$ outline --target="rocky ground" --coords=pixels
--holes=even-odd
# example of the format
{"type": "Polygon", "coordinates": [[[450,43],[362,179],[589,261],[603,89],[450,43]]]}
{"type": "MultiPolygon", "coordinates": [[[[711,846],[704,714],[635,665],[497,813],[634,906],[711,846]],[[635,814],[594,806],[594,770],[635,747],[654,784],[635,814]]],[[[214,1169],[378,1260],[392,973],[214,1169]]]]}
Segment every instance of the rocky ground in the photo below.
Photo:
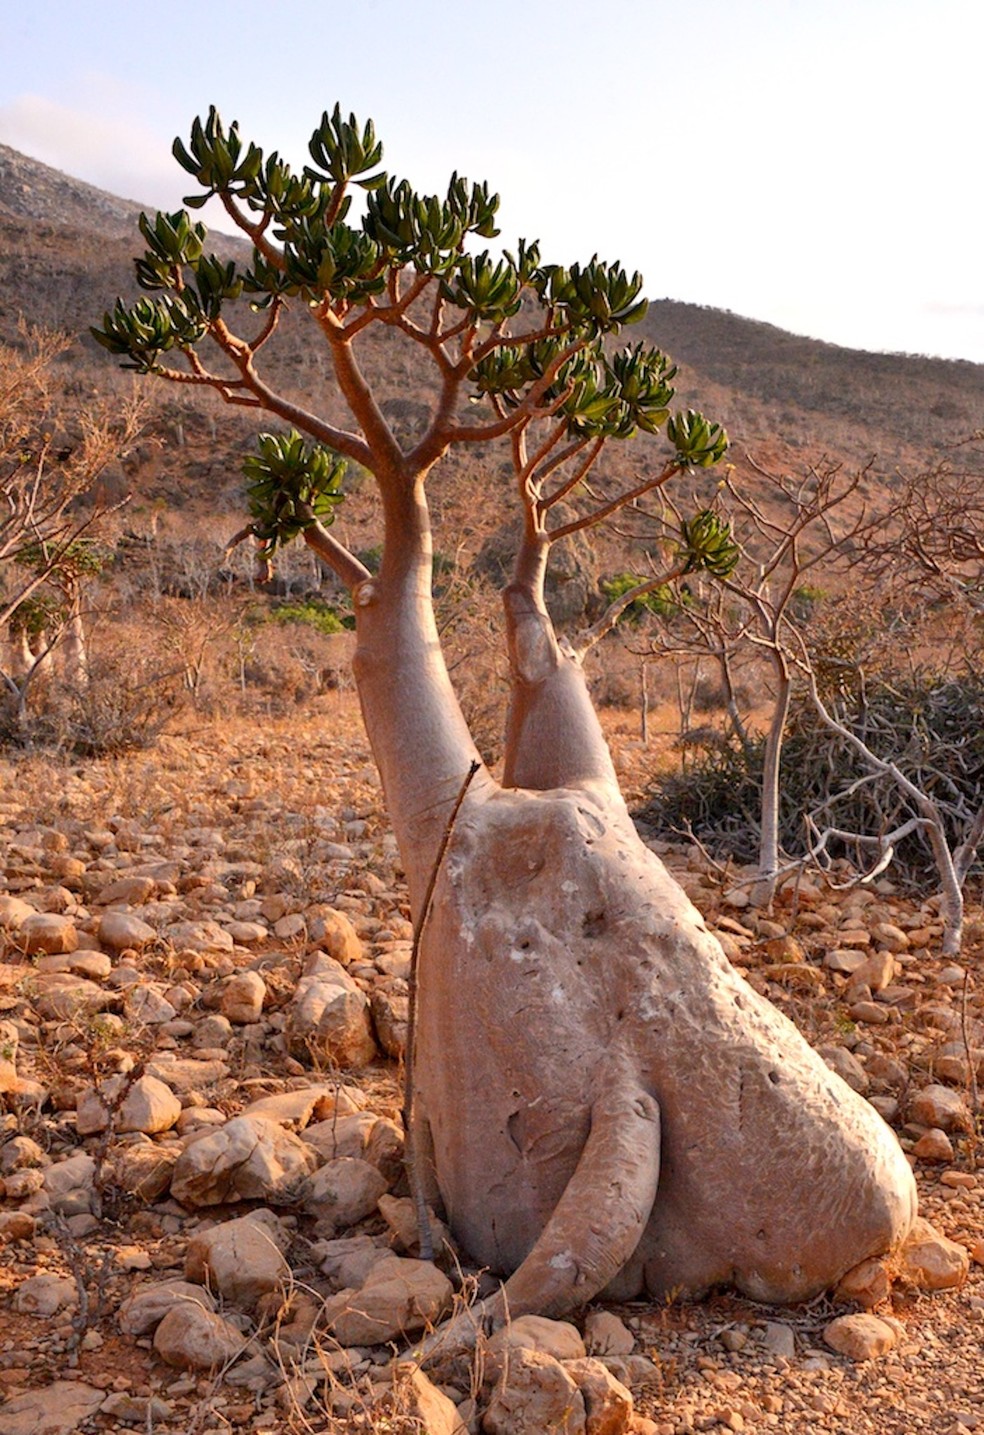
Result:
{"type": "MultiPolygon", "coordinates": [[[[34,756],[0,763],[0,1435],[126,1430],[186,1432],[387,1431],[673,1435],[688,1431],[984,1432],[984,1149],[975,1126],[978,1080],[984,1082],[984,926],[975,907],[961,963],[941,959],[938,912],[892,891],[832,893],[806,881],[766,919],[749,910],[740,872],[720,877],[698,853],[653,839],[750,981],[787,1011],[831,1064],[895,1126],[915,1165],[926,1228],[891,1266],[870,1262],[849,1287],[804,1308],[776,1311],[722,1294],[703,1303],[594,1309],[574,1325],[523,1319],[470,1359],[436,1360],[424,1374],[392,1357],[482,1287],[482,1277],[449,1258],[436,1222],[437,1263],[422,1260],[402,1170],[399,1063],[405,1031],[411,932],[399,866],[364,737],[349,696],[325,698],[321,717],[264,729],[234,721],[168,740],[152,753],[76,766],[34,756]]],[[[616,730],[613,744],[631,792],[653,758],[616,730]]]]}

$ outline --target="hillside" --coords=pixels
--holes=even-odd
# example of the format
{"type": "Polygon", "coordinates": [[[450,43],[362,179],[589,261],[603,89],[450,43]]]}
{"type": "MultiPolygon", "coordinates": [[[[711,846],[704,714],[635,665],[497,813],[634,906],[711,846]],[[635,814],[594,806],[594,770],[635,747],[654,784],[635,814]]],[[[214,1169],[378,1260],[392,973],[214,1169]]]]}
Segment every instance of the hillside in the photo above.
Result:
{"type": "MultiPolygon", "coordinates": [[[[921,466],[944,445],[984,426],[984,366],[905,355],[870,354],[791,335],[777,328],[723,311],[665,299],[654,302],[640,332],[671,354],[681,367],[679,393],[726,423],[738,448],[747,446],[770,462],[789,464],[828,455],[854,468],[875,457],[874,474],[887,478],[899,466],[921,466]]],[[[133,294],[132,258],[140,246],[135,223],[141,207],[114,197],[0,145],[0,340],[13,337],[19,316],[84,334],[117,294],[133,294]]],[[[279,357],[300,392],[309,392],[322,375],[299,342],[291,354],[289,332],[279,357]]],[[[393,394],[405,395],[407,371],[392,360],[393,394]]],[[[85,337],[74,362],[94,356],[96,347],[85,337]]],[[[108,383],[111,370],[102,358],[97,373],[108,383]]],[[[217,248],[228,250],[238,242],[221,235],[217,248]]]]}

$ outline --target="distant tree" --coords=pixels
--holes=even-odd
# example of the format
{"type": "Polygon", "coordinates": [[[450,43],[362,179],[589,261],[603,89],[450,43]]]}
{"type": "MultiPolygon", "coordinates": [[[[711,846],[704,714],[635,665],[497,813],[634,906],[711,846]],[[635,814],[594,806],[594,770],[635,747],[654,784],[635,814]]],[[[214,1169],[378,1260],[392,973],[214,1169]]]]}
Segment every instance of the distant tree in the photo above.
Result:
{"type": "Polygon", "coordinates": [[[66,681],[84,684],[87,674],[82,594],[86,581],[98,572],[102,559],[94,539],[106,519],[126,502],[107,499],[100,484],[108,466],[124,456],[139,430],[141,405],[138,401],[80,407],[59,394],[53,365],[70,344],[66,336],[22,328],[19,346],[0,345],[0,633],[8,637],[8,655],[0,664],[0,679],[23,717],[29,686],[38,675],[51,670],[54,651],[60,648],[66,681]]]}
{"type": "MultiPolygon", "coordinates": [[[[191,208],[215,195],[253,247],[245,268],[209,252],[206,230],[184,211],[142,218],[137,276],[149,296],[107,312],[96,338],[138,372],[212,389],[230,403],[279,417],[287,430],[264,436],[247,472],[252,534],[266,556],[300,536],[350,590],[356,619],[355,679],[407,875],[420,940],[409,1130],[417,1182],[442,1201],[458,1238],[476,1259],[511,1278],[488,1313],[570,1310],[616,1281],[618,1291],[695,1289],[728,1279],[761,1298],[797,1299],[902,1236],[913,1215],[913,1178],[895,1140],[867,1105],[844,1088],[788,1022],[740,980],[677,886],[635,834],[576,654],[556,636],[542,596],[551,546],[723,456],[724,431],[694,411],[671,413],[673,364],[644,342],[617,350],[610,341],[647,311],[640,278],[616,263],[545,264],[534,242],[496,258],[477,244],[496,235],[497,196],[455,174],[444,197],[424,196],[382,172],[376,133],[335,109],[314,132],[303,172],[247,143],[213,111],[174,152],[198,184],[191,208]],[[425,482],[451,448],[506,442],[523,518],[512,579],[504,593],[512,692],[502,785],[482,765],[446,671],[432,606],[432,546],[425,482]],[[323,345],[353,426],[343,428],[272,387],[261,371],[265,350],[288,305],[302,313],[323,345]],[[399,438],[356,355],[369,331],[390,331],[436,378],[437,396],[424,421],[399,438]],[[381,498],[384,547],[375,575],[331,531],[344,491],[345,458],[372,474],[381,498]],[[597,470],[602,450],[641,434],[669,440],[621,478],[597,470]],[[362,220],[349,221],[352,186],[366,192],[362,220]],[[673,1155],[660,1171],[661,1129],[673,1155]]],[[[691,515],[674,538],[683,564],[697,572],[719,552],[720,527],[691,515]]],[[[498,508],[504,500],[489,481],[474,500],[498,508]]]]}

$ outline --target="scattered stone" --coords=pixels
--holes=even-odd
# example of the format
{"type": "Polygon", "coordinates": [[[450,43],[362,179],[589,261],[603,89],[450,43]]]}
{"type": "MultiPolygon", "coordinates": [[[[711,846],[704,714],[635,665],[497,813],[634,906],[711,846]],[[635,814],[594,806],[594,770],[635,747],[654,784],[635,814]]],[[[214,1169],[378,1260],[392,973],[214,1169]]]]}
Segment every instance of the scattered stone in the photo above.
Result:
{"type": "Polygon", "coordinates": [[[603,1309],[589,1312],[584,1321],[584,1343],[589,1356],[625,1356],[631,1354],[635,1345],[635,1337],[620,1318],[612,1312],[603,1309]]]}
{"type": "MultiPolygon", "coordinates": [[[[633,1398],[630,1390],[615,1377],[599,1359],[567,1359],[563,1366],[575,1381],[584,1401],[586,1420],[585,1425],[586,1435],[621,1435],[630,1430],[633,1413],[633,1398]]],[[[731,1426],[732,1430],[744,1427],[731,1426]]]]}
{"type": "Polygon", "coordinates": [[[289,1239],[274,1213],[261,1208],[246,1216],[226,1222],[194,1235],[189,1242],[185,1259],[186,1280],[204,1284],[218,1292],[225,1301],[247,1310],[252,1310],[263,1295],[279,1289],[291,1272],[283,1254],[289,1239]]]}
{"type": "Polygon", "coordinates": [[[19,1313],[32,1315],[41,1318],[49,1318],[64,1308],[77,1304],[78,1292],[75,1281],[70,1277],[47,1273],[42,1273],[29,1278],[18,1286],[13,1298],[13,1309],[19,1313]]]}
{"type": "Polygon", "coordinates": [[[308,958],[288,1013],[287,1036],[292,1051],[325,1064],[334,1064],[344,1068],[357,1069],[369,1064],[378,1055],[371,1029],[369,1002],[365,994],[337,960],[316,951],[308,958]]]}
{"type": "Polygon", "coordinates": [[[229,980],[223,990],[220,1002],[220,1013],[235,1025],[244,1025],[258,1022],[262,1015],[264,1001],[266,994],[266,986],[261,976],[256,971],[244,971],[229,980]]]}
{"type": "Polygon", "coordinates": [[[870,1314],[852,1314],[839,1317],[826,1326],[823,1333],[823,1339],[830,1348],[854,1361],[862,1361],[878,1358],[888,1353],[896,1343],[896,1331],[885,1321],[870,1314]]]}
{"type": "Polygon", "coordinates": [[[346,966],[363,960],[363,949],[362,944],[350,920],[342,911],[319,904],[316,915],[310,917],[309,934],[312,941],[316,943],[334,960],[346,966]]]}
{"type": "Polygon", "coordinates": [[[152,1334],[166,1314],[174,1307],[192,1304],[210,1312],[215,1311],[215,1301],[210,1293],[199,1285],[186,1281],[172,1280],[142,1287],[125,1299],[118,1311],[117,1320],[121,1331],[126,1335],[137,1337],[152,1334]]]}
{"type": "Polygon", "coordinates": [[[132,913],[112,910],[104,913],[100,920],[98,932],[100,943],[116,952],[121,952],[129,949],[140,951],[151,943],[156,940],[157,935],[153,927],[132,913]]]}
{"type": "Polygon", "coordinates": [[[35,913],[23,920],[18,927],[19,936],[28,954],[46,953],[57,954],[74,952],[79,945],[76,923],[69,917],[53,913],[35,913]]]}
{"type": "Polygon", "coordinates": [[[939,1128],[947,1132],[958,1130],[966,1131],[972,1129],[972,1118],[962,1095],[948,1087],[932,1084],[915,1093],[909,1101],[908,1114],[910,1120],[922,1126],[939,1128]]]}
{"type": "Polygon", "coordinates": [[[925,1218],[917,1217],[900,1253],[900,1276],[921,1289],[932,1291],[955,1288],[963,1285],[969,1273],[969,1255],[966,1249],[935,1230],[925,1218]]]}
{"type": "Polygon", "coordinates": [[[912,1148],[912,1154],[919,1159],[929,1162],[949,1163],[953,1160],[954,1152],[952,1144],[945,1131],[937,1127],[931,1127],[915,1142],[912,1148]]]}
{"type": "Polygon", "coordinates": [[[169,1130],[174,1126],[182,1110],[180,1101],[166,1084],[152,1076],[144,1075],[127,1087],[127,1077],[117,1076],[102,1083],[98,1091],[91,1087],[79,1099],[76,1114],[78,1132],[84,1136],[102,1131],[112,1124],[115,1131],[154,1134],[169,1130]]]}
{"type": "Polygon", "coordinates": [[[451,1300],[452,1285],[445,1275],[430,1263],[389,1255],[373,1265],[360,1289],[344,1289],[325,1303],[324,1318],[336,1339],[345,1346],[380,1344],[401,1336],[412,1335],[438,1320],[451,1300]]]}
{"type": "Polygon", "coordinates": [[[260,1098],[244,1108],[243,1116],[257,1116],[305,1130],[311,1121],[324,1122],[330,1126],[335,1118],[342,1118],[362,1110],[366,1104],[366,1097],[358,1088],[346,1085],[329,1086],[316,1085],[279,1093],[260,1098]]]}
{"type": "Polygon", "coordinates": [[[68,1435],[97,1412],[105,1397],[105,1391],[77,1381],[58,1380],[49,1385],[14,1396],[0,1408],[0,1435],[68,1435]]]}
{"type": "Polygon", "coordinates": [[[488,1347],[490,1352],[499,1354],[518,1349],[537,1351],[559,1360],[583,1359],[587,1354],[585,1343],[576,1327],[569,1323],[531,1314],[526,1314],[508,1322],[489,1338],[488,1347]]]}
{"type": "Polygon", "coordinates": [[[844,1047],[836,1044],[826,1044],[819,1047],[818,1051],[828,1066],[834,1071],[854,1090],[862,1095],[866,1093],[870,1083],[865,1069],[857,1058],[844,1047]]]}
{"type": "MultiPolygon", "coordinates": [[[[412,1198],[400,1198],[384,1193],[378,1200],[378,1209],[389,1227],[392,1245],[397,1252],[415,1255],[419,1255],[419,1235],[416,1209],[412,1198]]],[[[428,1205],[427,1212],[433,1251],[438,1255],[451,1248],[450,1233],[447,1226],[438,1218],[428,1205]]]]}
{"type": "Polygon", "coordinates": [[[871,1258],[860,1263],[845,1274],[838,1284],[834,1293],[836,1299],[840,1301],[856,1303],[868,1310],[889,1297],[891,1286],[891,1278],[884,1262],[876,1258],[871,1258]]]}
{"type": "Polygon", "coordinates": [[[523,1348],[512,1349],[496,1384],[482,1423],[484,1435],[542,1435],[546,1430],[560,1435],[586,1435],[586,1415],[584,1399],[574,1378],[560,1362],[545,1353],[523,1348]]]}
{"type": "Polygon", "coordinates": [[[409,1428],[426,1431],[426,1435],[467,1435],[467,1426],[462,1420],[454,1403],[417,1367],[410,1364],[398,1367],[395,1387],[378,1401],[378,1414],[381,1418],[373,1421],[374,1428],[381,1430],[392,1428],[391,1415],[397,1411],[399,1423],[409,1422],[409,1428]]]}
{"type": "Polygon", "coordinates": [[[361,1159],[352,1157],[339,1157],[326,1163],[306,1182],[300,1194],[301,1205],[308,1214],[314,1216],[321,1227],[329,1227],[331,1235],[355,1225],[373,1212],[387,1188],[386,1180],[376,1167],[361,1159]]]}
{"type": "Polygon", "coordinates": [[[247,1340],[236,1327],[221,1316],[193,1303],[183,1302],[169,1309],[158,1325],[153,1340],[154,1350],[169,1365],[186,1370],[212,1370],[235,1359],[246,1348],[247,1340]]]}
{"type": "Polygon", "coordinates": [[[235,1118],[216,1130],[208,1130],[200,1136],[193,1136],[176,1163],[171,1188],[173,1198],[194,1207],[208,1206],[241,1200],[257,1200],[276,1205],[292,1203],[307,1177],[313,1174],[317,1165],[317,1158],[311,1147],[300,1138],[272,1121],[254,1115],[235,1118]]]}

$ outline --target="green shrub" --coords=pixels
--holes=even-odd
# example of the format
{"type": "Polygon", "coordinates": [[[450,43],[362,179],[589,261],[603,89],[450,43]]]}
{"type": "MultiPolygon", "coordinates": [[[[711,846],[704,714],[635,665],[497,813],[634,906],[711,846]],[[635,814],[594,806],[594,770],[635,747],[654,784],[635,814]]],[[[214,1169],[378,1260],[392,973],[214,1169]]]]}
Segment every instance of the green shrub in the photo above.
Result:
{"type": "Polygon", "coordinates": [[[297,624],[312,628],[326,635],[338,634],[353,626],[353,621],[350,615],[339,615],[333,606],[323,601],[310,599],[279,604],[270,614],[270,620],[279,624],[297,624]]]}

